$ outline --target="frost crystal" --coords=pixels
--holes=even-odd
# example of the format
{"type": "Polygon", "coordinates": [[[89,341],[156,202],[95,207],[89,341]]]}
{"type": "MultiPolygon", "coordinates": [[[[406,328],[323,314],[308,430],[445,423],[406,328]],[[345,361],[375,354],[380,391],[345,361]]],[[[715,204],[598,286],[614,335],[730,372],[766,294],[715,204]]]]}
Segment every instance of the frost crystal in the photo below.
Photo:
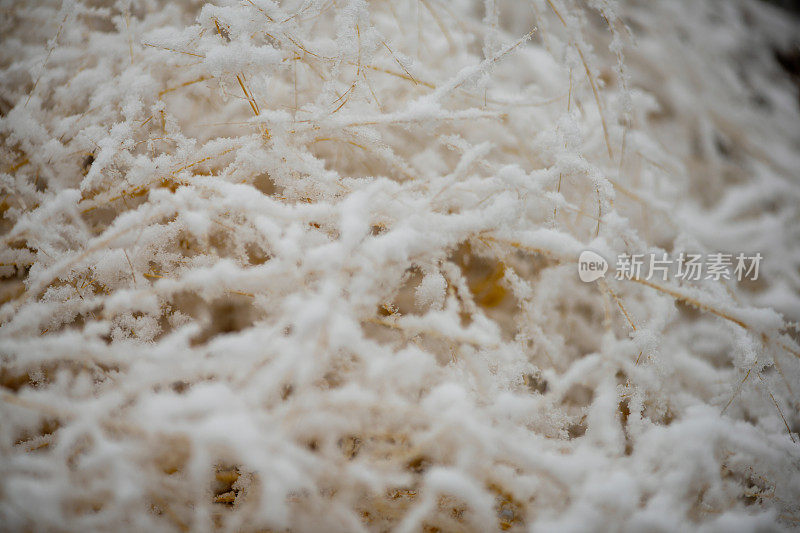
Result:
{"type": "Polygon", "coordinates": [[[584,531],[776,530],[800,523],[800,361],[800,183],[797,18],[774,4],[755,0],[485,0],[219,0],[205,5],[187,0],[40,0],[3,3],[0,19],[0,235],[0,519],[3,529],[25,531],[584,531]],[[591,248],[597,257],[717,257],[710,276],[600,275],[584,283],[578,276],[578,256],[591,248]],[[758,257],[757,279],[719,273],[737,268],[737,257],[758,257]]]}

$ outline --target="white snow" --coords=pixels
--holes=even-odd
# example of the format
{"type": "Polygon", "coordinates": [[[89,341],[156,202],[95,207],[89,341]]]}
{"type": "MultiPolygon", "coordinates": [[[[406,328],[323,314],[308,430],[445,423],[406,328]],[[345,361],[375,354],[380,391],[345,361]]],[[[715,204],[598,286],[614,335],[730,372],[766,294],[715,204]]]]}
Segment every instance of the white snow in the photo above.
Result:
{"type": "Polygon", "coordinates": [[[746,531],[795,529],[800,521],[800,182],[799,87],[775,56],[798,53],[798,16],[762,0],[529,0],[214,0],[122,0],[98,7],[88,0],[4,2],[0,33],[0,522],[6,530],[127,531],[746,531]],[[609,260],[621,254],[761,253],[759,280],[641,281],[613,278],[583,284],[577,274],[578,255],[590,248],[609,260]]]}

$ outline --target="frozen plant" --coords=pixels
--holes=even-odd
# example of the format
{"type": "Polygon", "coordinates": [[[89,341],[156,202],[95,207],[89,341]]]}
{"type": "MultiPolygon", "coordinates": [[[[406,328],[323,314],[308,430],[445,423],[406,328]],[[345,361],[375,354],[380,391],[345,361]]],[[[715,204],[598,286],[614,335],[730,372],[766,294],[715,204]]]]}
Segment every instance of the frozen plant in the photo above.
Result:
{"type": "Polygon", "coordinates": [[[0,14],[0,235],[0,522],[3,529],[25,531],[582,531],[775,530],[795,528],[800,520],[800,346],[800,151],[797,63],[800,22],[789,13],[760,0],[282,0],[119,0],[7,1],[0,14]],[[758,280],[578,279],[577,256],[588,248],[603,255],[759,252],[764,257],[758,280]]]}

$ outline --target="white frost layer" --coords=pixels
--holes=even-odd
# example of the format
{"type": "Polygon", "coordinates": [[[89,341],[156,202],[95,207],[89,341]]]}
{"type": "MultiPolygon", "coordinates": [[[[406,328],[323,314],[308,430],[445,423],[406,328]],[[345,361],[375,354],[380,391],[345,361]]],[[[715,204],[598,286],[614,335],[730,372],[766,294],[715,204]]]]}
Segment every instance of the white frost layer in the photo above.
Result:
{"type": "Polygon", "coordinates": [[[790,15],[757,0],[498,1],[221,0],[217,2],[122,0],[115,2],[4,2],[0,22],[0,132],[3,245],[0,249],[0,524],[11,530],[540,531],[776,530],[797,527],[800,517],[798,325],[800,314],[800,139],[797,91],[774,54],[791,54],[800,26],[790,15]],[[576,258],[586,247],[602,253],[760,252],[764,258],[758,282],[639,283],[612,279],[586,284],[577,279],[576,258]]]}

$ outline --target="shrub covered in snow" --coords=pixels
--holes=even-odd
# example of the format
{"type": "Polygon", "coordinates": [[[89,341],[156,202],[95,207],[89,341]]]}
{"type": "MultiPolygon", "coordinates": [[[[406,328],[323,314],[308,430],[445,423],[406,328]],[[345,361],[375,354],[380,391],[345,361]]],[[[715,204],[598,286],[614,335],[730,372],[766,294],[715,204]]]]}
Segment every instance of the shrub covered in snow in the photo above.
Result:
{"type": "Polygon", "coordinates": [[[3,2],[0,32],[1,267],[0,361],[0,523],[12,530],[446,531],[743,530],[792,528],[800,522],[798,319],[800,315],[800,111],[790,73],[800,23],[778,8],[753,0],[525,0],[269,0],[163,1],[158,0],[3,2]],[[761,253],[758,280],[603,278],[585,284],[577,276],[577,257],[586,248],[602,254],[761,253]]]}

